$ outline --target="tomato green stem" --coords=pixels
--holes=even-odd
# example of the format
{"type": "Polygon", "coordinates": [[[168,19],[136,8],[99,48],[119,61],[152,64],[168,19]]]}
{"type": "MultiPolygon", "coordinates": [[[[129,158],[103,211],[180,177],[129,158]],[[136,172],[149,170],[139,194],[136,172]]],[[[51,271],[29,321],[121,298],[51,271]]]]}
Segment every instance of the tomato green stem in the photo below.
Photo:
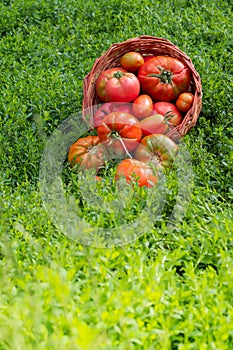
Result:
{"type": "Polygon", "coordinates": [[[156,67],[160,70],[160,74],[152,73],[147,75],[147,76],[152,77],[156,77],[160,79],[162,83],[167,84],[172,84],[172,72],[164,69],[164,68],[160,66],[156,67]]]}
{"type": "Polygon", "coordinates": [[[124,73],[120,72],[122,71],[118,71],[112,75],[114,76],[114,77],[118,79],[120,79],[123,75],[124,77],[124,73]]]}
{"type": "Polygon", "coordinates": [[[106,115],[110,113],[108,112],[103,109],[101,109],[101,113],[102,111],[104,115],[106,115]]]}
{"type": "Polygon", "coordinates": [[[169,120],[175,116],[176,115],[171,112],[173,111],[169,111],[165,113],[167,114],[164,115],[164,119],[169,122],[169,120]]]}

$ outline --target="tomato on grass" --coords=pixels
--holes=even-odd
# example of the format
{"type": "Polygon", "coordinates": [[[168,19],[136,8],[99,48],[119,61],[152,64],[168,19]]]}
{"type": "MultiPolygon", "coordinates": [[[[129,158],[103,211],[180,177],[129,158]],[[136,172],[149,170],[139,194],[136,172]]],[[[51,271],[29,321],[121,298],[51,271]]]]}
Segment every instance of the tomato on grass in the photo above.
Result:
{"type": "Polygon", "coordinates": [[[167,56],[157,56],[150,59],[140,67],[138,74],[138,78],[140,82],[141,86],[143,92],[151,96],[154,101],[171,101],[176,99],[181,92],[187,91],[191,81],[191,74],[189,68],[184,65],[181,61],[173,57],[167,56]]]}
{"type": "Polygon", "coordinates": [[[107,152],[104,146],[100,142],[100,137],[90,135],[85,137],[78,139],[75,143],[70,146],[68,153],[68,162],[72,165],[79,164],[80,169],[94,169],[98,170],[105,162],[107,158],[107,152]]]}
{"type": "Polygon", "coordinates": [[[118,165],[116,169],[116,172],[115,179],[118,180],[123,177],[128,183],[137,183],[141,188],[142,186],[149,187],[154,187],[158,180],[158,178],[153,172],[152,168],[147,164],[141,161],[134,159],[129,158],[122,160],[118,165]]]}
{"type": "Polygon", "coordinates": [[[140,90],[140,84],[138,79],[136,75],[127,71],[122,68],[111,68],[102,72],[101,72],[96,82],[96,93],[99,98],[102,102],[130,102],[134,100],[139,94],[140,90]]]}
{"type": "Polygon", "coordinates": [[[97,126],[97,132],[100,139],[108,149],[111,149],[115,154],[120,155],[124,155],[133,150],[141,140],[142,134],[139,122],[133,115],[123,112],[112,112],[104,117],[101,125],[97,126]]]}
{"type": "Polygon", "coordinates": [[[178,150],[178,145],[171,139],[167,136],[162,134],[152,134],[154,135],[145,136],[137,147],[134,152],[134,158],[144,162],[153,164],[157,166],[170,167],[173,162],[178,150]]]}

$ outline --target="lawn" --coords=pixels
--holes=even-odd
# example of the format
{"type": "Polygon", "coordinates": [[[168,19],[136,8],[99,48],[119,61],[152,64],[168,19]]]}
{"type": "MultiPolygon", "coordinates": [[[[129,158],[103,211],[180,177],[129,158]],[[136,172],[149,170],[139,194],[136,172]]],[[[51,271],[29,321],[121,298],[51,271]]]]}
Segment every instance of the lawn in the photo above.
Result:
{"type": "MultiPolygon", "coordinates": [[[[233,3],[229,0],[177,0],[159,1],[105,0],[101,1],[81,0],[2,0],[0,4],[0,28],[1,96],[0,100],[1,142],[0,292],[0,350],[51,350],[55,349],[152,350],[226,350],[233,349],[233,192],[232,183],[233,161],[233,65],[232,61],[233,47],[233,3]],[[88,202],[79,206],[79,216],[95,227],[116,230],[124,224],[120,243],[105,247],[100,244],[87,245],[85,238],[91,234],[84,225],[76,238],[69,234],[72,227],[68,221],[59,225],[59,207],[44,204],[41,188],[42,167],[46,149],[60,125],[81,111],[83,92],[83,80],[97,58],[113,44],[140,35],[152,35],[169,39],[190,57],[201,77],[203,92],[203,106],[196,125],[182,140],[188,159],[185,164],[182,183],[188,197],[182,208],[186,213],[172,226],[167,225],[175,203],[174,198],[179,176],[168,174],[164,187],[156,192],[159,197],[165,195],[163,212],[157,224],[151,224],[140,203],[148,199],[148,193],[142,189],[137,195],[142,201],[135,200],[133,209],[128,199],[119,212],[103,204],[114,199],[117,191],[106,190],[99,183],[97,190],[100,200],[89,206],[88,202]],[[139,227],[136,239],[132,229],[135,219],[139,227]]],[[[72,202],[76,193],[76,203],[80,204],[77,178],[64,162],[62,177],[68,205],[62,211],[68,218],[73,209],[72,202]]]]}

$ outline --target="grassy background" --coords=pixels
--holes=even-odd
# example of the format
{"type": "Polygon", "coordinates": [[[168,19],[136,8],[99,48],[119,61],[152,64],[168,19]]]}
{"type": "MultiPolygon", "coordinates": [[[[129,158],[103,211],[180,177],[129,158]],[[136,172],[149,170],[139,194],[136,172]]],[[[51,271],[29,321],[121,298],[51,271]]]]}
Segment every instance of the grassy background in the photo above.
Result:
{"type": "Polygon", "coordinates": [[[145,349],[186,349],[233,349],[233,283],[232,222],[233,106],[232,99],[233,79],[232,64],[233,10],[231,1],[205,0],[150,1],[112,0],[97,2],[86,0],[5,0],[0,3],[0,28],[1,92],[0,107],[1,129],[1,182],[0,299],[0,350],[13,349],[93,349],[116,350],[145,349]],[[63,120],[82,107],[82,81],[96,60],[110,45],[143,34],[166,37],[189,55],[202,79],[203,91],[203,107],[197,125],[184,139],[192,158],[195,185],[186,217],[170,234],[164,229],[152,230],[132,244],[115,249],[96,249],[84,247],[65,238],[51,222],[42,204],[38,188],[39,164],[46,140],[63,120]]]}

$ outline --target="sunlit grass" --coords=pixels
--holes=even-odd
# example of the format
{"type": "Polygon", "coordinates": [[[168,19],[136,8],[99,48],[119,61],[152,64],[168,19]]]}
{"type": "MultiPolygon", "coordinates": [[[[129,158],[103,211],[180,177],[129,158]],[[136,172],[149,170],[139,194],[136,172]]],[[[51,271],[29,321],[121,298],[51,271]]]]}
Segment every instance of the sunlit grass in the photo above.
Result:
{"type": "MultiPolygon", "coordinates": [[[[6,0],[0,3],[1,97],[0,102],[1,140],[0,260],[0,350],[61,349],[148,350],[233,349],[233,311],[232,198],[233,133],[232,100],[232,3],[228,1],[149,1],[105,1],[98,3],[89,0],[83,1],[6,0]],[[191,157],[193,175],[190,200],[185,217],[172,229],[167,227],[177,189],[177,173],[168,175],[163,212],[157,223],[145,229],[144,234],[124,245],[106,249],[85,246],[63,234],[44,207],[39,185],[40,163],[46,142],[63,120],[82,108],[82,81],[96,60],[110,45],[143,34],[166,37],[189,55],[202,79],[203,91],[203,107],[197,124],[183,140],[191,157]]],[[[81,199],[76,174],[64,165],[63,176],[65,196],[77,205],[81,217],[96,227],[114,228],[123,223],[131,224],[138,218],[148,200],[148,190],[140,189],[136,195],[130,189],[123,206],[115,213],[113,205],[118,193],[111,175],[93,189],[96,196],[100,196],[103,205],[81,199]]],[[[125,230],[126,239],[129,231],[125,230]]]]}

